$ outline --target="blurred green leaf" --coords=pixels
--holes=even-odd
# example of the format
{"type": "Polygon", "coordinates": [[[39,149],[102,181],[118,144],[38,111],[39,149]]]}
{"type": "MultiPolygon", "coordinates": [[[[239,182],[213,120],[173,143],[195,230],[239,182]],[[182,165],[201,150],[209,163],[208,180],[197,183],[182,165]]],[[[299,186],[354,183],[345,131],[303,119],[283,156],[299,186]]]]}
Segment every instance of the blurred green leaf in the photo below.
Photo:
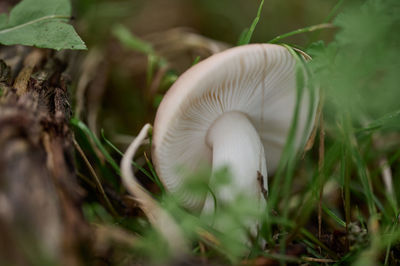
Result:
{"type": "Polygon", "coordinates": [[[94,223],[98,222],[111,224],[114,222],[114,218],[105,210],[103,206],[98,203],[94,202],[95,203],[87,203],[82,206],[82,210],[85,218],[88,222],[94,223]]]}
{"type": "Polygon", "coordinates": [[[18,44],[34,46],[42,48],[49,48],[58,50],[65,49],[87,49],[84,43],[74,30],[72,26],[67,23],[71,15],[71,8],[69,0],[23,0],[12,9],[8,18],[6,14],[0,14],[0,43],[7,45],[14,45],[18,44]]]}
{"type": "Polygon", "coordinates": [[[146,78],[148,87],[149,86],[153,78],[156,69],[167,66],[167,61],[162,57],[158,56],[155,52],[151,44],[135,36],[129,29],[124,26],[120,24],[116,24],[113,28],[112,32],[117,39],[126,47],[133,50],[144,54],[148,56],[147,72],[147,76],[146,78]]]}
{"type": "Polygon", "coordinates": [[[155,108],[159,108],[158,107],[160,104],[162,100],[164,95],[160,94],[156,94],[154,97],[153,103],[153,107],[155,108]]]}
{"type": "Polygon", "coordinates": [[[153,55],[154,51],[151,44],[144,41],[134,35],[133,34],[129,29],[124,26],[120,24],[117,24],[113,27],[112,32],[117,39],[126,47],[139,52],[143,53],[147,55],[153,55]]]}
{"type": "Polygon", "coordinates": [[[333,42],[326,46],[320,42],[312,45],[308,51],[314,59],[309,63],[314,73],[314,79],[324,90],[326,97],[326,107],[334,113],[338,114],[347,113],[351,115],[352,120],[361,126],[367,121],[379,118],[390,112],[393,112],[399,108],[398,100],[400,96],[398,88],[398,75],[400,67],[400,54],[398,50],[400,39],[400,35],[396,33],[400,25],[400,2],[396,0],[382,1],[369,0],[360,6],[349,8],[334,20],[334,24],[340,28],[333,42]]]}
{"type": "Polygon", "coordinates": [[[192,66],[196,65],[200,60],[201,58],[202,57],[198,56],[193,60],[192,66]]]}

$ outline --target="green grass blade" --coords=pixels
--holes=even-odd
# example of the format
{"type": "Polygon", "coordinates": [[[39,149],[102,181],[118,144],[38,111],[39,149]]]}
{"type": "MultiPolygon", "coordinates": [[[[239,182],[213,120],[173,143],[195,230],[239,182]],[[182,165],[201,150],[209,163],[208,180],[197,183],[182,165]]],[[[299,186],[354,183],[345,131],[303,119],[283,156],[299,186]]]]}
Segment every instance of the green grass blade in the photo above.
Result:
{"type": "Polygon", "coordinates": [[[400,119],[400,109],[396,111],[392,112],[385,115],[369,123],[366,127],[356,130],[356,133],[375,131],[384,127],[387,126],[399,127],[399,123],[395,123],[400,119]]]}
{"type": "Polygon", "coordinates": [[[359,150],[357,140],[355,137],[353,127],[349,115],[345,115],[343,122],[343,136],[346,140],[347,148],[350,154],[349,155],[354,163],[363,188],[363,192],[366,198],[369,211],[373,217],[376,213],[376,208],[374,198],[375,197],[372,190],[372,185],[369,175],[368,170],[362,157],[359,150]]]}
{"type": "Polygon", "coordinates": [[[237,45],[239,46],[242,45],[249,44],[256,27],[260,19],[261,15],[262,7],[263,9],[264,0],[261,0],[257,13],[257,15],[253,21],[250,27],[250,28],[245,29],[241,34],[237,45]]]}
{"type": "Polygon", "coordinates": [[[331,210],[324,204],[322,206],[323,211],[330,217],[339,225],[343,227],[346,227],[346,222],[341,219],[331,210]]]}
{"type": "Polygon", "coordinates": [[[163,194],[164,192],[165,194],[165,190],[161,182],[161,181],[156,173],[156,172],[152,164],[148,158],[146,154],[145,155],[145,159],[148,166],[153,176],[153,179],[154,181],[161,190],[163,194]]]}
{"type": "Polygon", "coordinates": [[[269,41],[267,42],[270,43],[277,43],[286,38],[300,34],[317,31],[318,30],[333,28],[334,28],[334,25],[329,23],[324,23],[322,24],[314,25],[299,29],[280,35],[276,37],[269,41]]]}
{"type": "Polygon", "coordinates": [[[344,2],[344,0],[339,0],[328,15],[324,20],[325,24],[326,23],[332,20],[336,14],[339,9],[340,9],[344,2]]]}
{"type": "MultiPolygon", "coordinates": [[[[146,169],[145,169],[136,163],[137,162],[131,161],[132,165],[137,168],[144,174],[152,181],[159,186],[159,187],[164,193],[164,188],[159,180],[157,183],[157,181],[158,177],[157,177],[151,164],[150,163],[149,167],[152,173],[151,175],[146,169]]],[[[101,133],[101,135],[106,144],[109,146],[116,152],[120,155],[123,156],[124,154],[110,141],[105,137],[104,131],[102,128],[101,133]]]]}
{"type": "Polygon", "coordinates": [[[91,131],[83,122],[76,118],[72,118],[70,122],[74,126],[82,131],[93,140],[93,141],[105,157],[108,163],[109,163],[119,176],[121,175],[120,168],[104,146],[102,144],[100,141],[91,131]]]}

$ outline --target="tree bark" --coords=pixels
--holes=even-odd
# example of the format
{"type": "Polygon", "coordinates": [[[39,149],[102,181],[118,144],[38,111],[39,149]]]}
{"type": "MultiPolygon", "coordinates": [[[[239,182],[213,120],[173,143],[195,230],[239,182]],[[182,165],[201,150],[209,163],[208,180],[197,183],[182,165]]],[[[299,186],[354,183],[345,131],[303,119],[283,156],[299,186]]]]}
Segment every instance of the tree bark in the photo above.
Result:
{"type": "Polygon", "coordinates": [[[81,204],[83,193],[77,182],[75,172],[72,141],[73,135],[69,127],[71,112],[68,98],[66,69],[68,65],[68,58],[65,53],[54,53],[49,51],[16,46],[14,47],[0,47],[0,84],[0,265],[82,265],[84,262],[81,255],[87,245],[89,229],[83,218],[81,211],[81,204]]]}

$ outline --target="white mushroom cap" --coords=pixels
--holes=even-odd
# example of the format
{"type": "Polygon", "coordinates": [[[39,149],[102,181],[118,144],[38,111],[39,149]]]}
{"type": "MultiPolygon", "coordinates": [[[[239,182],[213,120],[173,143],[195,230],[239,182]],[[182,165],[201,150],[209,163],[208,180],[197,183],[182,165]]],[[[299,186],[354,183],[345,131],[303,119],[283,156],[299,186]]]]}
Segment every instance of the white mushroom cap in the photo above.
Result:
{"type": "MultiPolygon", "coordinates": [[[[181,166],[186,170],[195,171],[205,162],[213,162],[213,150],[207,142],[207,135],[212,125],[222,114],[232,111],[244,114],[257,132],[264,149],[268,173],[273,173],[277,168],[292,120],[295,107],[296,97],[295,58],[285,47],[271,44],[252,44],[233,48],[214,55],[195,65],[183,74],[179,78],[166,94],[158,109],[154,124],[153,137],[153,148],[152,155],[155,168],[161,180],[168,190],[173,193],[179,190],[187,173],[179,170],[181,166]]],[[[181,194],[181,201],[187,207],[193,209],[201,209],[206,198],[195,197],[188,192],[181,194]]],[[[296,136],[298,144],[307,120],[307,108],[301,108],[299,118],[296,136]]],[[[302,97],[302,105],[307,106],[308,97],[302,97]]]]}

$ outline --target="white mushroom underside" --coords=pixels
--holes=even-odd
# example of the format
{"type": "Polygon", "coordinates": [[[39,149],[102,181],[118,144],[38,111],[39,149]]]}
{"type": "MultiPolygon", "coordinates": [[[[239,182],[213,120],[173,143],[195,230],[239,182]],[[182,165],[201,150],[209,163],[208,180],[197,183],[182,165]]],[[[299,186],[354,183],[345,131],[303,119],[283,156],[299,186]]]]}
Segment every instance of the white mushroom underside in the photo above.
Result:
{"type": "MultiPolygon", "coordinates": [[[[165,186],[172,192],[176,192],[182,185],[185,175],[189,172],[196,172],[199,166],[212,161],[212,152],[206,143],[206,134],[213,122],[225,112],[236,111],[245,114],[256,130],[264,147],[269,174],[276,169],[292,118],[295,102],[295,77],[294,73],[295,61],[286,48],[275,45],[249,45],[245,47],[239,47],[213,56],[212,60],[208,59],[198,64],[182,75],[166,95],[159,108],[154,126],[153,151],[153,158],[157,171],[165,186]]],[[[181,201],[187,208],[201,210],[204,203],[205,197],[195,197],[189,192],[183,192],[180,196],[181,201]]],[[[305,122],[300,122],[298,133],[303,132],[305,122]]],[[[305,111],[300,113],[300,120],[305,121],[305,111]]]]}

